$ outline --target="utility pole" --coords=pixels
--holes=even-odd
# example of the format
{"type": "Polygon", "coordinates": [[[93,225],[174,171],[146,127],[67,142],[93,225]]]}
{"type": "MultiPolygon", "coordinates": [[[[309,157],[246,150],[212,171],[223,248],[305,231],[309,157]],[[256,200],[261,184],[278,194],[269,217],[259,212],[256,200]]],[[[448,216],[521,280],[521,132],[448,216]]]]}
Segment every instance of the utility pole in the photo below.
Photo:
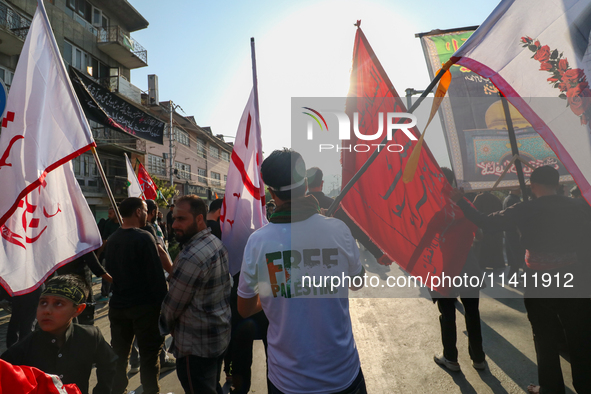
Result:
{"type": "Polygon", "coordinates": [[[170,117],[169,119],[170,123],[169,125],[170,129],[169,140],[169,166],[170,172],[169,176],[171,186],[174,186],[174,178],[173,155],[173,113],[174,109],[173,108],[173,103],[171,99],[169,102],[169,113],[170,117]]]}

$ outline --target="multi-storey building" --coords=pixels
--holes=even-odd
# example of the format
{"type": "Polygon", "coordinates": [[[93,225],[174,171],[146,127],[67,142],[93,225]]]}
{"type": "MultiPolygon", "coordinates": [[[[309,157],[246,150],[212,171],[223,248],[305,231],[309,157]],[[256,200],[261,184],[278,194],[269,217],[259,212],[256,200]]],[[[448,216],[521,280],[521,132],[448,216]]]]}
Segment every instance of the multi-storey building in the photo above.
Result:
{"type": "MultiPolygon", "coordinates": [[[[195,194],[208,201],[223,197],[232,149],[232,145],[225,142],[222,136],[214,136],[210,128],[198,126],[192,116],[184,117],[173,110],[172,167],[172,179],[180,195],[189,194],[195,194]]],[[[148,143],[145,161],[148,172],[162,179],[167,180],[171,179],[170,166],[170,128],[168,128],[162,145],[148,143]]],[[[161,117],[170,115],[170,102],[161,102],[159,106],[151,108],[152,115],[161,117]]]]}
{"type": "MultiPolygon", "coordinates": [[[[75,88],[84,85],[86,89],[76,89],[80,101],[87,114],[97,146],[97,150],[110,187],[117,201],[127,197],[126,186],[127,177],[124,153],[128,155],[133,163],[138,159],[150,170],[156,170],[157,174],[170,173],[167,166],[159,167],[156,158],[169,150],[168,125],[169,114],[166,106],[142,104],[142,91],[130,82],[131,69],[148,66],[148,53],[130,34],[147,27],[149,22],[126,0],[45,0],[44,2],[57,43],[75,88]],[[140,138],[132,131],[140,128],[129,119],[124,119],[123,114],[142,114],[133,118],[151,118],[152,135],[160,133],[159,138],[140,138]],[[101,104],[104,112],[94,114],[85,103],[92,101],[101,104]],[[87,97],[83,90],[90,92],[87,97]]],[[[212,197],[207,188],[214,190],[213,195],[223,193],[223,179],[227,173],[227,162],[232,148],[194,123],[175,113],[174,158],[174,181],[181,194],[196,193],[204,197],[212,197]],[[219,153],[214,160],[216,147],[219,153]],[[200,146],[205,148],[205,161],[203,152],[200,146]]],[[[37,6],[37,0],[0,0],[0,78],[10,87],[20,52],[37,6]]],[[[73,160],[74,171],[91,208],[97,218],[105,217],[109,204],[105,188],[92,155],[87,153],[73,160]]]]}

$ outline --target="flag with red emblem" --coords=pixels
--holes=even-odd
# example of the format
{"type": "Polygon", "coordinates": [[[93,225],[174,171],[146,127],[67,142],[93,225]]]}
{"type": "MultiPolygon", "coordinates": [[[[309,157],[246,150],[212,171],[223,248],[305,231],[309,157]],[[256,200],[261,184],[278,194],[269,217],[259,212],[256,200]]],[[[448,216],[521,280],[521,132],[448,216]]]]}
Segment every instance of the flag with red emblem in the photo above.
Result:
{"type": "Polygon", "coordinates": [[[230,274],[234,275],[240,271],[243,256],[244,248],[249,237],[255,230],[267,224],[265,202],[265,190],[261,175],[260,168],[262,161],[262,145],[261,132],[258,115],[255,108],[255,97],[253,89],[240,121],[231,157],[220,220],[222,231],[222,239],[229,253],[230,274]]]}
{"type": "Polygon", "coordinates": [[[157,187],[143,165],[138,161],[138,178],[139,183],[142,193],[142,198],[145,200],[153,200],[155,201],[158,197],[158,189],[157,187]]]}
{"type": "Polygon", "coordinates": [[[35,289],[53,270],[79,256],[100,246],[101,241],[95,220],[78,185],[69,161],[95,146],[90,128],[70,83],[42,1],[38,0],[38,7],[30,27],[15,73],[7,103],[6,113],[2,121],[2,132],[0,136],[0,263],[0,283],[12,294],[21,294],[35,289]]]}

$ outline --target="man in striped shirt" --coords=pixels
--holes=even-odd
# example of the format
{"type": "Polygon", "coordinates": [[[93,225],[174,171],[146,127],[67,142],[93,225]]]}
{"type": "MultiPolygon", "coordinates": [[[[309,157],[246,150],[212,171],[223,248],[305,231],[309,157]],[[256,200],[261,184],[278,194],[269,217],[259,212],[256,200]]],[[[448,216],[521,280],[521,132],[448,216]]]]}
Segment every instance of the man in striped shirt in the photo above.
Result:
{"type": "Polygon", "coordinates": [[[173,229],[177,240],[184,245],[174,265],[168,293],[162,304],[161,329],[162,334],[170,332],[174,339],[172,353],[177,359],[177,375],[186,393],[222,393],[219,384],[223,355],[229,343],[231,330],[230,322],[231,316],[229,300],[231,287],[228,266],[227,251],[219,239],[212,235],[206,223],[207,208],[204,202],[198,196],[191,195],[178,198],[175,203],[173,229]]]}

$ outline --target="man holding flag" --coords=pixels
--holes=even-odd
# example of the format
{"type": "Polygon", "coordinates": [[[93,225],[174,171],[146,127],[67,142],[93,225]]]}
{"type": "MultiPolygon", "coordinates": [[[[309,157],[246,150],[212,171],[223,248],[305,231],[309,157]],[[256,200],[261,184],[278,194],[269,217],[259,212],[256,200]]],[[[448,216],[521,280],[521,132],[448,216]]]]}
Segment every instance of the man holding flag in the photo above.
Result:
{"type": "Polygon", "coordinates": [[[367,392],[352,329],[349,311],[348,289],[359,290],[365,271],[360,261],[358,248],[347,226],[340,220],[321,216],[317,200],[311,195],[306,196],[307,185],[305,163],[299,153],[286,149],[274,151],[262,164],[262,176],[277,206],[270,223],[250,235],[245,249],[238,290],[238,310],[244,318],[264,310],[269,319],[268,338],[268,390],[270,394],[294,393],[343,394],[363,394],[367,392]],[[329,274],[332,278],[350,278],[334,288],[318,288],[306,283],[305,277],[316,277],[329,274]]]}
{"type": "MultiPolygon", "coordinates": [[[[503,0],[475,33],[454,53],[451,60],[491,80],[503,95],[512,103],[552,149],[572,176],[587,201],[591,201],[591,92],[589,88],[591,23],[591,0],[586,0],[503,0]]],[[[564,392],[564,385],[554,335],[548,331],[548,321],[559,316],[567,335],[573,375],[573,384],[578,393],[591,393],[589,355],[591,349],[589,293],[578,299],[552,298],[533,298],[533,292],[537,289],[527,288],[525,304],[532,327],[538,360],[539,386],[528,386],[529,392],[564,392]]],[[[541,269],[551,254],[558,271],[575,267],[578,261],[573,242],[585,242],[583,230],[571,232],[585,215],[580,213],[572,216],[572,220],[560,227],[552,223],[536,229],[530,225],[542,220],[556,218],[558,212],[569,212],[571,204],[557,199],[556,190],[559,180],[550,168],[540,167],[531,175],[532,191],[535,195],[534,184],[543,196],[532,202],[517,204],[497,216],[497,222],[502,217],[516,217],[516,213],[546,202],[546,210],[539,210],[535,218],[528,226],[530,236],[522,235],[523,245],[527,248],[526,263],[530,270],[541,269]],[[546,176],[534,177],[535,172],[543,168],[546,176]],[[571,234],[563,243],[556,241],[566,234],[571,234]]],[[[525,221],[517,224],[522,230],[525,221]]]]}
{"type": "Polygon", "coordinates": [[[233,333],[226,360],[232,364],[232,383],[237,393],[246,393],[250,390],[253,340],[257,338],[262,339],[266,338],[268,321],[262,312],[249,319],[242,319],[237,310],[237,292],[244,249],[248,238],[253,232],[267,224],[265,209],[265,192],[260,172],[260,165],[262,161],[262,144],[255,89],[253,89],[240,121],[233,150],[220,217],[220,224],[222,228],[222,241],[228,250],[230,270],[234,280],[231,296],[232,318],[233,333]]]}

